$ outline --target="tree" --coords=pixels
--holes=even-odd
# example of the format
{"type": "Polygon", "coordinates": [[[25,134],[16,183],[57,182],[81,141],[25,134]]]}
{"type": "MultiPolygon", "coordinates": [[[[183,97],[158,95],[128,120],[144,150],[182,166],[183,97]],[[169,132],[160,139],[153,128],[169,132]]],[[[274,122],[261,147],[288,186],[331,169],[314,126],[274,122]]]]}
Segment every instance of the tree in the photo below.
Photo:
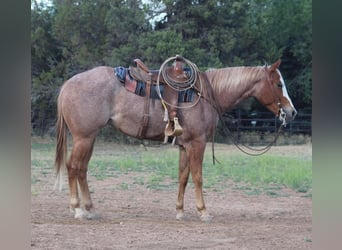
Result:
{"type": "Polygon", "coordinates": [[[57,39],[54,36],[52,32],[54,9],[51,7],[35,4],[31,12],[31,72],[32,76],[31,95],[31,114],[32,128],[35,130],[44,133],[47,125],[50,121],[55,119],[55,113],[50,111],[54,109],[55,100],[54,102],[57,91],[56,79],[61,79],[63,76],[63,70],[59,65],[62,58],[57,39]]]}
{"type": "Polygon", "coordinates": [[[312,72],[312,0],[303,0],[301,1],[293,0],[287,1],[267,1],[267,10],[265,17],[267,21],[265,28],[265,37],[267,34],[271,44],[275,44],[279,51],[283,62],[281,66],[284,78],[287,79],[289,91],[292,95],[294,99],[294,102],[298,108],[303,108],[307,106],[311,106],[312,72]]]}
{"type": "MultiPolygon", "coordinates": [[[[165,0],[161,1],[105,0],[98,1],[90,0],[53,0],[51,5],[32,4],[31,16],[32,93],[31,94],[33,127],[46,128],[56,118],[56,99],[59,88],[65,80],[78,73],[99,65],[116,66],[128,66],[134,58],[141,58],[152,68],[158,68],[167,58],[180,54],[194,62],[201,69],[248,65],[252,66],[272,63],[278,59],[282,58],[281,70],[291,96],[297,108],[311,107],[312,66],[312,0],[291,0],[285,1],[263,0],[243,0],[239,1],[229,0],[165,0]]],[[[260,108],[251,102],[245,109],[260,108]]]]}
{"type": "Polygon", "coordinates": [[[151,25],[145,17],[144,7],[141,1],[127,0],[129,1],[115,1],[110,4],[110,8],[107,10],[105,19],[106,33],[106,52],[104,55],[104,59],[106,64],[114,66],[121,65],[128,65],[134,58],[143,57],[145,51],[140,48],[144,34],[151,30],[151,25]]]}

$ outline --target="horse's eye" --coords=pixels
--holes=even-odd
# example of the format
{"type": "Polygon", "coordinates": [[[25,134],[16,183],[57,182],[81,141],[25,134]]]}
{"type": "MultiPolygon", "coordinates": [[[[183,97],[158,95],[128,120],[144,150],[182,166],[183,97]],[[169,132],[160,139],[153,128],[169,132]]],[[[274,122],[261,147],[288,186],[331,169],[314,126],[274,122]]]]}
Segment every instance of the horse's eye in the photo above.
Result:
{"type": "Polygon", "coordinates": [[[282,83],[278,83],[277,86],[278,88],[282,88],[283,86],[283,84],[282,83]]]}

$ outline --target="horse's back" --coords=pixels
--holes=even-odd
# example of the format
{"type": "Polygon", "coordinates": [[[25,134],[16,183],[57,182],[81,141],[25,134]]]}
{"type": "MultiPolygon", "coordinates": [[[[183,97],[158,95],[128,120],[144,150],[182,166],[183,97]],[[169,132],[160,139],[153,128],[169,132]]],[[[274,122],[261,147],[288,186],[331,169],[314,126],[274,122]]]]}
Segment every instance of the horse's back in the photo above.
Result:
{"type": "Polygon", "coordinates": [[[112,67],[100,66],[78,74],[74,76],[65,82],[62,87],[58,99],[58,104],[60,112],[62,112],[64,118],[70,130],[74,134],[89,134],[97,131],[102,127],[106,125],[111,115],[114,92],[118,84],[112,67]]]}

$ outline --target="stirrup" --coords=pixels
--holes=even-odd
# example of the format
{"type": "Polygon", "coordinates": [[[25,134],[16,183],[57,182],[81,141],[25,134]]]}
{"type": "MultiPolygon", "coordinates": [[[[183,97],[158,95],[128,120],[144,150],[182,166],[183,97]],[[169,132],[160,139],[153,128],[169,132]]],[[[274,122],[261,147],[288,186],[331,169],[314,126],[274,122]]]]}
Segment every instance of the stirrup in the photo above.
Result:
{"type": "Polygon", "coordinates": [[[174,119],[173,123],[169,120],[167,124],[164,132],[166,136],[180,136],[182,134],[183,130],[178,121],[178,118],[176,117],[174,117],[174,119]]]}
{"type": "Polygon", "coordinates": [[[174,130],[173,132],[174,136],[178,136],[182,135],[183,131],[183,130],[178,121],[178,118],[176,117],[174,117],[174,130]]]}

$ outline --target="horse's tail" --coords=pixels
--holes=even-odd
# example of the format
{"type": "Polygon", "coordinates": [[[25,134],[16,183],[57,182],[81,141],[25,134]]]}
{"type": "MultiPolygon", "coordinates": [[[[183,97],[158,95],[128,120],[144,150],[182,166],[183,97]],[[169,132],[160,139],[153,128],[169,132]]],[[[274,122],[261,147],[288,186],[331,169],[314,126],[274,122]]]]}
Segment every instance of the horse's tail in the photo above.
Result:
{"type": "Polygon", "coordinates": [[[63,116],[61,108],[60,98],[59,96],[57,104],[57,108],[58,116],[56,124],[56,136],[57,142],[56,146],[55,163],[56,180],[54,188],[54,190],[59,183],[59,189],[61,192],[63,183],[62,180],[63,172],[64,172],[66,168],[67,148],[67,126],[63,116]]]}

